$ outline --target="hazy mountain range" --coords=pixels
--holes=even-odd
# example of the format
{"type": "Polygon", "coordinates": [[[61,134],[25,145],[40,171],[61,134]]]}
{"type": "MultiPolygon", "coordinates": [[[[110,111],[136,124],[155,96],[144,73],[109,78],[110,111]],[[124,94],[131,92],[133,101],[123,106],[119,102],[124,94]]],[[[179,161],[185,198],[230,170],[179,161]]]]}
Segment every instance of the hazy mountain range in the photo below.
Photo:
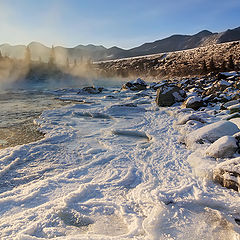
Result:
{"type": "MultiPolygon", "coordinates": [[[[65,48],[60,46],[54,47],[56,58],[59,63],[65,63],[67,58],[68,58],[71,63],[75,60],[79,61],[84,58],[87,59],[91,58],[94,61],[115,59],[128,57],[132,57],[153,54],[167,52],[190,49],[192,48],[211,45],[211,44],[222,43],[240,40],[240,27],[234,29],[230,29],[220,33],[213,33],[207,30],[204,30],[196,34],[192,35],[173,35],[167,38],[148,43],[145,43],[140,46],[127,50],[119,48],[115,46],[110,48],[106,48],[103,46],[97,46],[90,44],[85,46],[81,45],[71,48],[65,48]]],[[[27,46],[30,48],[32,60],[39,60],[47,62],[52,48],[47,47],[40,43],[36,42],[32,42],[27,46]]],[[[12,46],[8,44],[2,44],[0,47],[1,52],[3,56],[8,56],[14,58],[23,58],[26,50],[26,46],[20,45],[12,46]]]]}

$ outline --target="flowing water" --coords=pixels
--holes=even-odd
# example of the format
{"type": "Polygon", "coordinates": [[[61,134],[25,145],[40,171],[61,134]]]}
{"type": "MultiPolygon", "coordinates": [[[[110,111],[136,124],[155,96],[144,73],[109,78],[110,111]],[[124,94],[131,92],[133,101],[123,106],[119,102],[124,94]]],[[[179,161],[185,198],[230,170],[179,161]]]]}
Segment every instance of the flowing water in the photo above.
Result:
{"type": "MultiPolygon", "coordinates": [[[[79,88],[90,85],[94,85],[95,81],[88,81],[84,79],[81,81],[76,82],[72,81],[62,81],[58,84],[56,80],[41,82],[35,82],[23,81],[9,86],[5,89],[0,90],[0,105],[1,109],[0,114],[0,149],[6,147],[29,143],[43,138],[43,134],[38,131],[36,125],[34,125],[34,119],[38,118],[44,110],[56,108],[68,104],[68,101],[61,101],[56,98],[57,92],[53,91],[60,88],[64,89],[75,88],[79,88]]],[[[110,86],[120,86],[121,82],[120,80],[116,80],[108,82],[104,80],[100,80],[95,83],[110,86]]]]}

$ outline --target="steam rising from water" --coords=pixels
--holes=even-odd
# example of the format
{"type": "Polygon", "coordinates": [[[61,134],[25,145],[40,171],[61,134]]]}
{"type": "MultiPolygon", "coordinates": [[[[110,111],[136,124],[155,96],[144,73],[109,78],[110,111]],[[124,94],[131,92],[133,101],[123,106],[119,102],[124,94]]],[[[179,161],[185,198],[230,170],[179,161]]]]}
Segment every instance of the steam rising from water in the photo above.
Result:
{"type": "Polygon", "coordinates": [[[25,87],[35,85],[44,85],[45,87],[56,88],[63,87],[64,85],[69,86],[79,86],[79,84],[84,85],[92,85],[93,83],[92,79],[96,79],[98,77],[93,68],[89,59],[69,59],[64,49],[56,52],[54,47],[52,47],[51,51],[44,51],[40,53],[41,49],[37,49],[32,55],[31,47],[26,47],[24,57],[23,59],[18,59],[12,58],[5,56],[0,55],[0,90],[4,89],[18,86],[19,87],[23,86],[25,87]],[[37,57],[38,53],[41,57],[37,57]]]}

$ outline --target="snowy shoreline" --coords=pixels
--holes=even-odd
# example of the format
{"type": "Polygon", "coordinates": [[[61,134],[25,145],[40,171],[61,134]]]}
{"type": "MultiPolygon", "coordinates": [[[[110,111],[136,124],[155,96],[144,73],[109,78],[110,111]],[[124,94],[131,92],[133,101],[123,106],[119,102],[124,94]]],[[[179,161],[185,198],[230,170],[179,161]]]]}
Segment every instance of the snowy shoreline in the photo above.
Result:
{"type": "MultiPolygon", "coordinates": [[[[74,101],[72,104],[55,109],[44,111],[36,122],[39,126],[39,130],[45,134],[44,139],[28,144],[0,150],[1,163],[0,168],[1,189],[0,198],[0,239],[150,239],[239,239],[239,226],[235,220],[240,218],[240,206],[239,193],[221,186],[212,181],[212,171],[220,161],[204,155],[206,150],[210,146],[210,142],[196,145],[199,139],[191,137],[191,133],[211,124],[220,121],[229,116],[229,110],[221,110],[218,101],[215,105],[203,106],[197,112],[190,108],[181,108],[182,103],[177,101],[170,107],[158,107],[155,102],[156,94],[160,94],[159,87],[167,86],[162,93],[166,94],[171,88],[168,82],[143,87],[144,83],[139,80],[125,85],[122,90],[92,89],[66,91],[58,94],[60,99],[74,101]],[[188,149],[181,142],[187,143],[188,149]]],[[[195,97],[200,93],[190,88],[185,99],[195,97]]],[[[238,131],[238,127],[231,121],[232,134],[238,131]]],[[[172,94],[176,100],[180,99],[178,94],[172,94]]],[[[238,154],[234,152],[232,156],[237,158],[238,154]]],[[[193,80],[193,86],[197,80],[193,80]]]]}

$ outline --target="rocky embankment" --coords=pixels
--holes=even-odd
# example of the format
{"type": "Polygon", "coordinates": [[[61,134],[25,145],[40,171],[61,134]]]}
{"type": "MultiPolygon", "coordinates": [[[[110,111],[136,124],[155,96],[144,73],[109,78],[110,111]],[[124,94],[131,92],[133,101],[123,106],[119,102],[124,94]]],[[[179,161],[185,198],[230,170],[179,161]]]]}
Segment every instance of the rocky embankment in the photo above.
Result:
{"type": "Polygon", "coordinates": [[[200,76],[211,72],[240,70],[240,42],[238,41],[227,43],[215,44],[204,47],[196,48],[188,50],[158,54],[146,56],[101,62],[97,62],[93,65],[99,75],[106,77],[128,77],[141,76],[147,79],[157,79],[192,76],[200,76]]]}
{"type": "Polygon", "coordinates": [[[143,80],[139,79],[128,82],[122,86],[122,91],[138,91],[142,92],[148,89],[153,89],[157,91],[156,98],[156,104],[160,107],[165,107],[168,112],[176,118],[175,127],[180,133],[179,143],[183,144],[192,151],[188,159],[196,174],[202,176],[209,178],[225,187],[240,191],[240,96],[240,72],[224,72],[212,77],[192,78],[185,78],[181,80],[166,80],[148,85],[143,80]]]}

